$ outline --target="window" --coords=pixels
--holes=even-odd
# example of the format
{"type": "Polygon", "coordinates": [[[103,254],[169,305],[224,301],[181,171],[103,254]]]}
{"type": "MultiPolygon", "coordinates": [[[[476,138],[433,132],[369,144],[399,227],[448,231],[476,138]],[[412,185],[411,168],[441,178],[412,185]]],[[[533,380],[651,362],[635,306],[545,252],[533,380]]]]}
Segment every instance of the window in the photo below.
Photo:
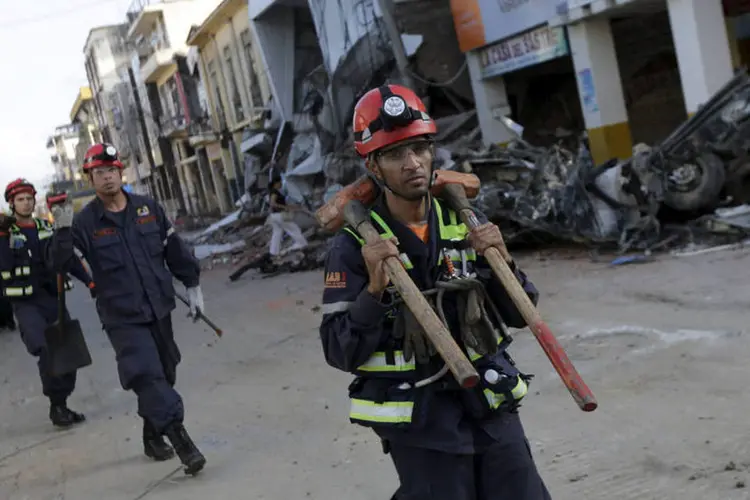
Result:
{"type": "Polygon", "coordinates": [[[249,28],[243,31],[240,35],[245,58],[248,65],[250,80],[250,85],[251,103],[252,107],[263,107],[263,102],[262,95],[259,83],[259,75],[253,51],[252,36],[249,28]]]}
{"type": "Polygon", "coordinates": [[[207,65],[207,70],[209,74],[209,84],[214,97],[216,107],[215,111],[221,128],[226,127],[226,122],[223,110],[223,103],[222,101],[218,77],[215,65],[215,61],[210,61],[207,65]]]}
{"type": "Polygon", "coordinates": [[[228,73],[227,78],[229,98],[231,101],[236,124],[244,120],[244,112],[239,91],[238,82],[234,68],[231,54],[231,50],[229,46],[225,46],[223,49],[223,53],[228,73]]]}
{"type": "Polygon", "coordinates": [[[172,117],[182,117],[183,115],[179,94],[176,83],[176,82],[173,76],[167,83],[166,85],[169,96],[170,104],[172,112],[172,117]]]}

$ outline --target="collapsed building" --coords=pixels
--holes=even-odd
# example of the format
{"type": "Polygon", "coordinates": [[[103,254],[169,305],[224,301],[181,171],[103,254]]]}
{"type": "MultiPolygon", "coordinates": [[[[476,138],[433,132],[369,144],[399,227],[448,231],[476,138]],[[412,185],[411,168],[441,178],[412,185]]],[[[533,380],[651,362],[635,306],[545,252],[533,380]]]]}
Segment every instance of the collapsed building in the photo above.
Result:
{"type": "MultiPolygon", "coordinates": [[[[505,116],[500,121],[513,139],[503,146],[489,145],[481,133],[463,53],[446,31],[454,29],[449,2],[424,0],[397,4],[401,44],[409,67],[398,66],[398,46],[395,52],[379,2],[359,2],[341,10],[336,2],[312,0],[307,5],[272,2],[252,7],[250,14],[262,43],[274,98],[262,127],[246,130],[241,145],[244,161],[244,192],[236,212],[199,234],[194,241],[206,260],[231,264],[230,278],[239,279],[248,269],[258,269],[267,275],[322,266],[327,235],[318,232],[311,214],[332,194],[361,175],[364,166],[353,150],[349,119],[356,100],[369,89],[387,82],[408,82],[423,96],[432,116],[438,121],[436,167],[472,172],[482,179],[482,189],[474,204],[502,227],[509,244],[559,240],[583,243],[623,253],[634,250],[651,252],[708,241],[719,243],[739,241],[746,237],[742,211],[714,212],[747,201],[748,169],[743,127],[749,114],[750,77],[741,71],[692,116],[659,143],[635,145],[631,158],[595,164],[580,116],[562,113],[545,120],[546,109],[526,106],[523,111],[525,129],[505,116]],[[311,243],[305,251],[292,252],[276,262],[269,258],[266,245],[271,231],[262,225],[266,215],[268,179],[275,172],[281,172],[287,196],[307,209],[295,217],[311,243]]],[[[559,87],[559,97],[572,90],[563,81],[559,87]]]]}

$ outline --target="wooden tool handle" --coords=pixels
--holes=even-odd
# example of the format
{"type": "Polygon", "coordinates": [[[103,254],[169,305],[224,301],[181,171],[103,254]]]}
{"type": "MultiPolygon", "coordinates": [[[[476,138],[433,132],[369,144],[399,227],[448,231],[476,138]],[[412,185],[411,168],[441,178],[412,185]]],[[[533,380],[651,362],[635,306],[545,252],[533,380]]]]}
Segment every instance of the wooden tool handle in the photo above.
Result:
{"type": "MultiPolygon", "coordinates": [[[[479,381],[479,376],[476,370],[469,360],[456,343],[445,325],[444,325],[406,271],[398,257],[389,257],[384,263],[389,278],[425,332],[430,341],[441,356],[461,387],[466,388],[474,387],[479,381]]],[[[369,243],[380,241],[380,235],[370,222],[369,213],[359,201],[352,200],[345,207],[344,214],[347,221],[369,243]]]]}
{"type": "MultiPolygon", "coordinates": [[[[493,271],[504,287],[559,375],[563,382],[578,405],[584,411],[594,411],[598,405],[592,392],[583,380],[550,329],[541,317],[537,309],[502,256],[498,248],[490,248],[485,252],[484,256],[489,263],[493,271]]],[[[446,200],[459,214],[463,222],[471,229],[477,226],[479,222],[460,185],[449,185],[444,188],[443,195],[446,200]]]]}

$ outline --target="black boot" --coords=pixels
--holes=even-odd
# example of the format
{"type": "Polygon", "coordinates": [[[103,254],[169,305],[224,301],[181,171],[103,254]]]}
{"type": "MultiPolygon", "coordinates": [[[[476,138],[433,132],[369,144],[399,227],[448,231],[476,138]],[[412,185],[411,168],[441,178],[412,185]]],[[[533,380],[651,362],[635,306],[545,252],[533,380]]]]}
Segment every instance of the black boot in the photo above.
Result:
{"type": "Polygon", "coordinates": [[[191,475],[195,475],[202,470],[206,462],[205,458],[195,445],[182,424],[176,422],[169,425],[165,430],[165,434],[173,446],[175,451],[185,468],[185,473],[191,475]]]}
{"type": "Polygon", "coordinates": [[[165,461],[171,459],[174,455],[174,449],[166,443],[161,435],[144,419],[143,432],[143,436],[144,454],[148,457],[156,461],[165,461]]]}
{"type": "Polygon", "coordinates": [[[69,409],[65,403],[60,404],[52,404],[50,407],[49,418],[56,427],[66,428],[76,424],[84,422],[86,419],[84,415],[76,412],[69,409]]]}

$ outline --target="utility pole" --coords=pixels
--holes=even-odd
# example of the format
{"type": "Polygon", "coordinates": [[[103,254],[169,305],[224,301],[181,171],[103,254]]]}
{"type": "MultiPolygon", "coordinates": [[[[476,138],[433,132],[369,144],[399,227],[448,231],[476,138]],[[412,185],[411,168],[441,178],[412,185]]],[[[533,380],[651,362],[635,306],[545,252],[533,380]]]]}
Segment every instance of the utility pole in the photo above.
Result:
{"type": "Polygon", "coordinates": [[[408,69],[408,61],[403,44],[400,32],[396,23],[395,18],[393,13],[395,8],[392,0],[376,0],[382,14],[385,27],[391,42],[391,46],[395,57],[397,66],[402,77],[402,80],[405,86],[414,89],[415,87],[414,81],[408,69]]]}
{"type": "MultiPolygon", "coordinates": [[[[134,97],[136,110],[142,133],[147,156],[152,175],[156,172],[155,168],[156,168],[146,122],[141,103],[138,89],[133,70],[131,65],[128,65],[128,73],[131,89],[134,97]]],[[[136,181],[139,187],[142,185],[140,173],[138,164],[136,166],[136,181]]]]}

